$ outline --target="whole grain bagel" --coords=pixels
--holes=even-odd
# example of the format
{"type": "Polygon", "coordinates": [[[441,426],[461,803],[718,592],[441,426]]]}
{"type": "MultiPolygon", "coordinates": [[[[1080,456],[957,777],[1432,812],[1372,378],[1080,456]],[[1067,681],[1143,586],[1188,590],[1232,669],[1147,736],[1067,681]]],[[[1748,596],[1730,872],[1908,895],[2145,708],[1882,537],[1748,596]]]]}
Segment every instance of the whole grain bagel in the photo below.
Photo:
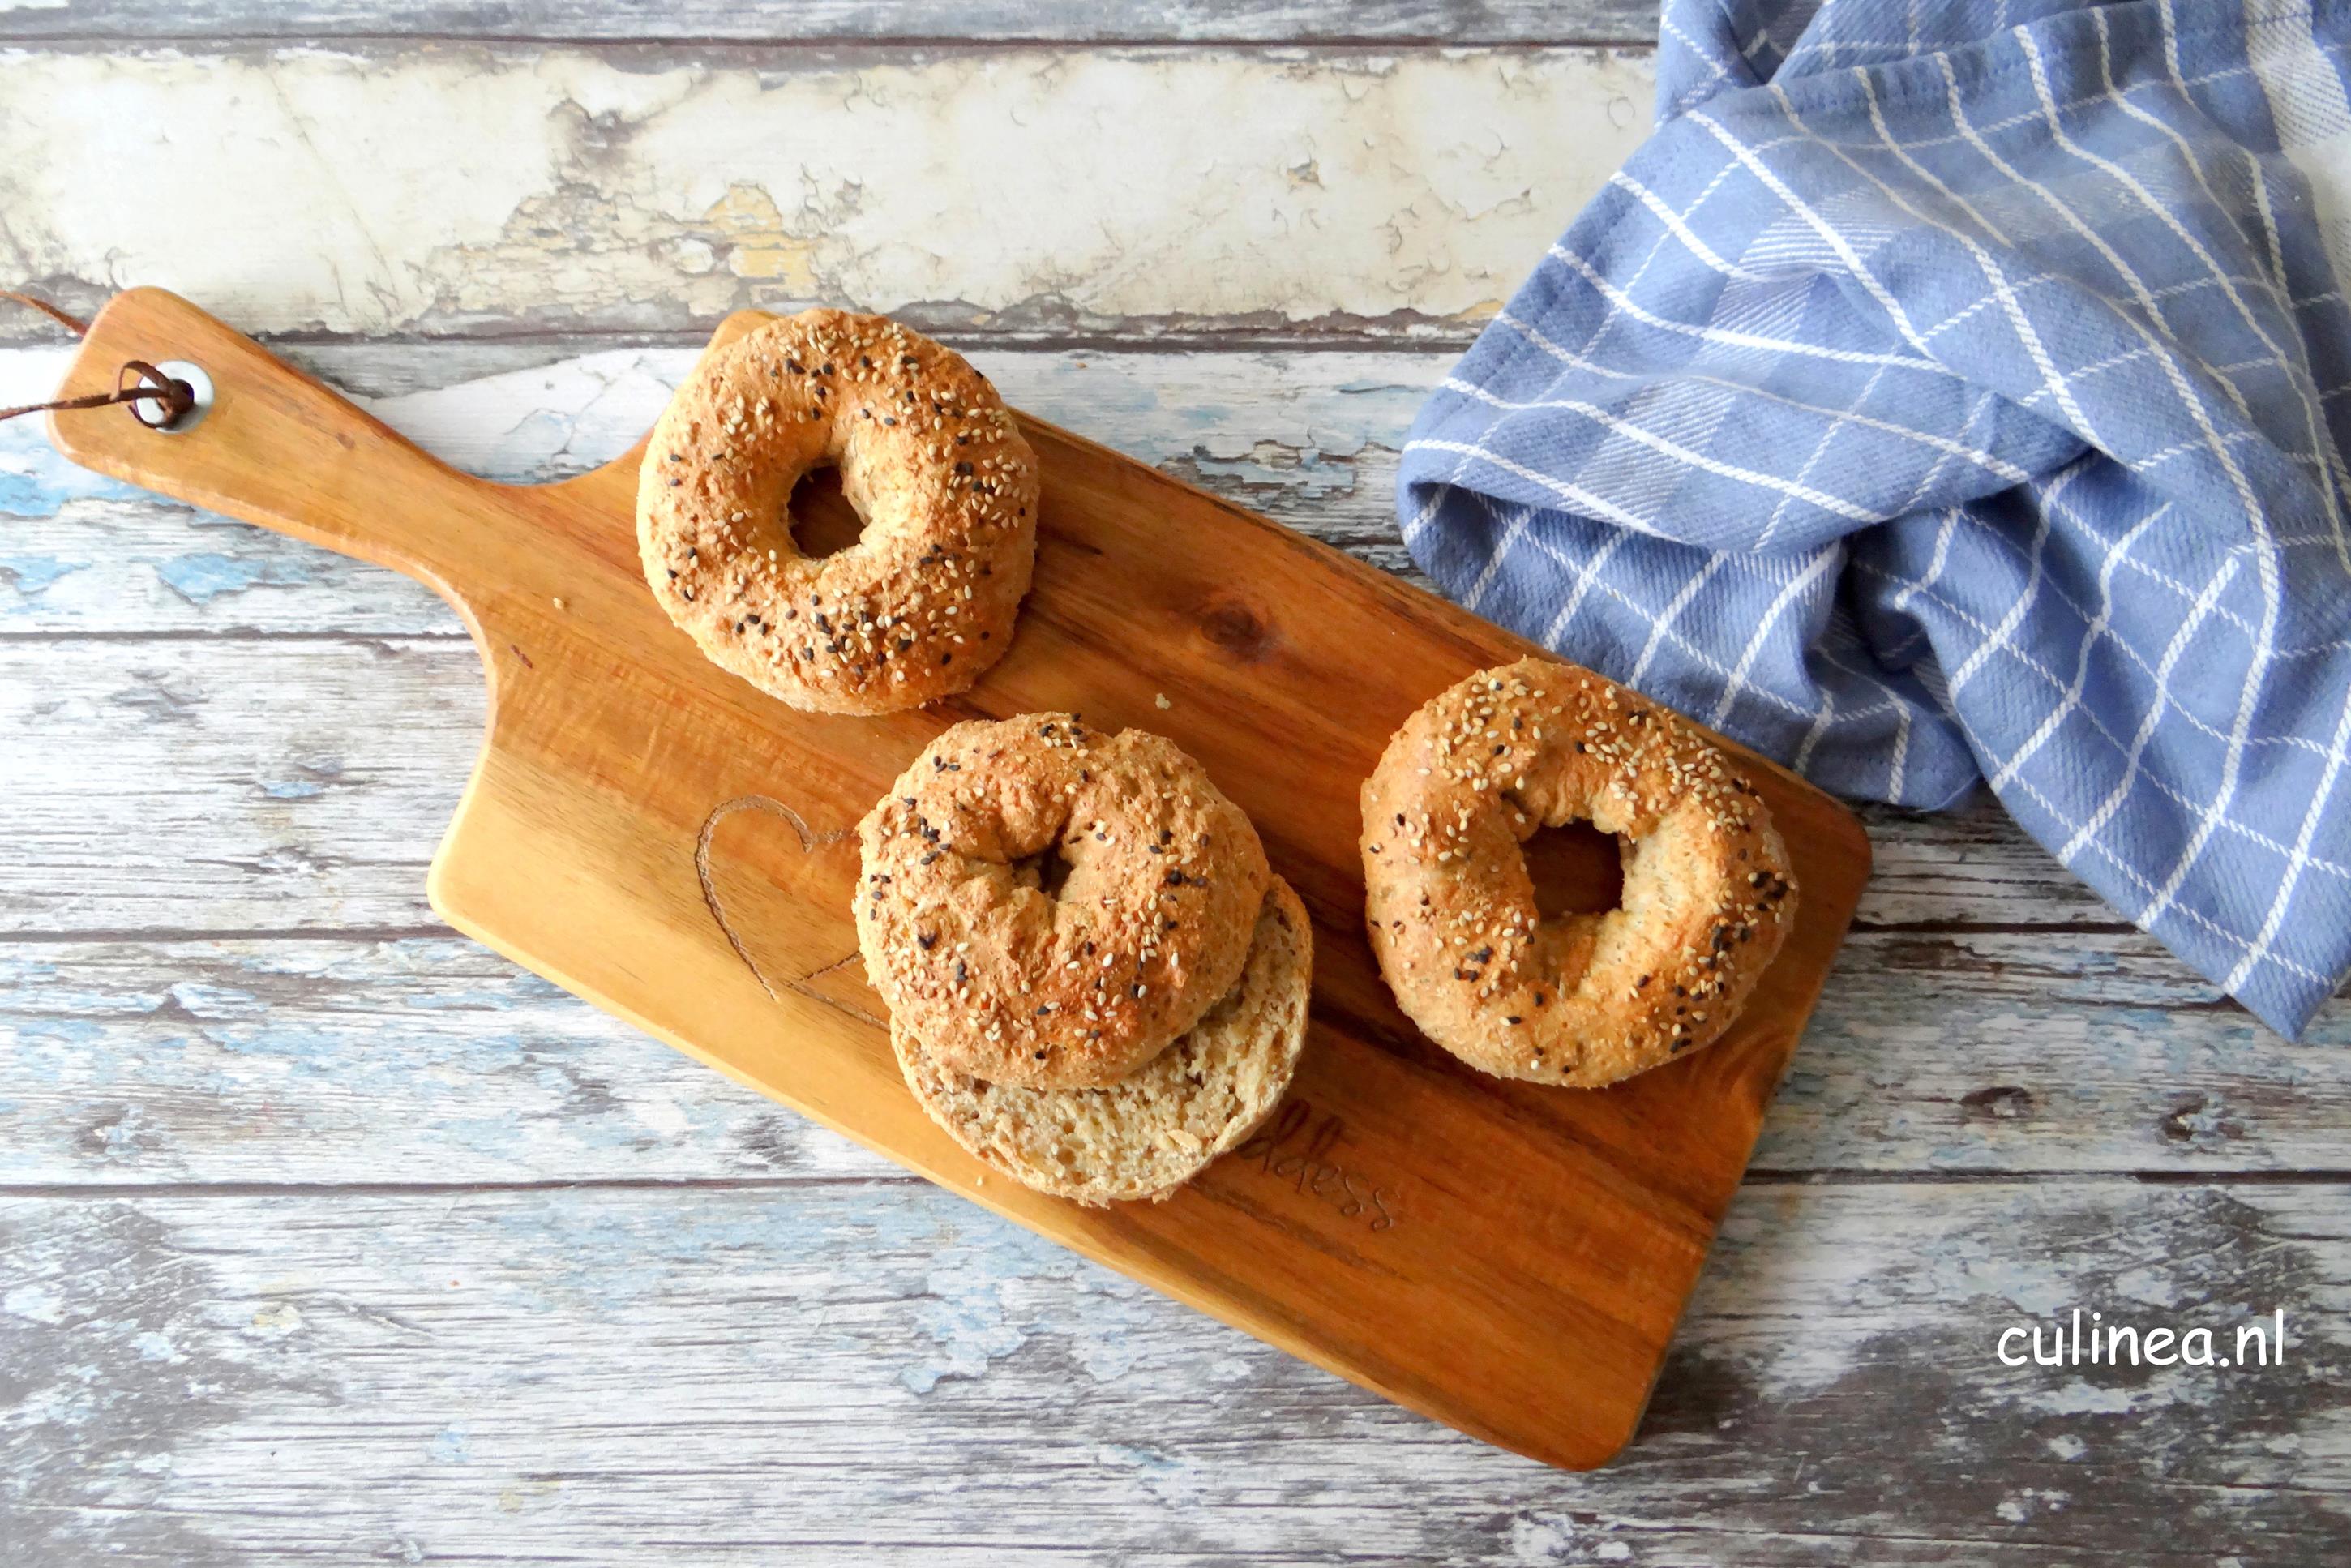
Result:
{"type": "Polygon", "coordinates": [[[655,424],[640,472],[637,510],[642,566],[659,603],[712,661],[795,708],[869,715],[912,707],[966,689],[1006,651],[1032,570],[1039,484],[1036,457],[987,381],[954,351],[883,318],[822,308],[773,320],[704,357],[655,424]],[[838,466],[843,493],[865,524],[858,541],[821,559],[806,557],[792,539],[787,505],[800,477],[825,465],[838,466]]]}
{"type": "Polygon", "coordinates": [[[1795,912],[1795,883],[1769,812],[1750,781],[1687,722],[1591,673],[1552,661],[1532,659],[1473,675],[1429,702],[1399,728],[1362,793],[1368,930],[1384,976],[1402,1008],[1430,1038],[1468,1063],[1498,1075],[1579,1087],[1608,1084],[1714,1040],[1737,1014],[1782,942],[1795,912]],[[1536,831],[1582,819],[1625,841],[1622,904],[1604,914],[1541,918],[1521,846],[1536,831]]]}
{"type": "Polygon", "coordinates": [[[1194,1026],[1153,1059],[1116,1083],[1092,1088],[1038,1089],[989,1082],[946,1069],[925,1045],[893,1022],[892,1042],[906,1083],[928,1114],[969,1153],[1029,1186],[1091,1206],[1140,1199],[1163,1200],[1217,1156],[1246,1140],[1285,1093],[1303,1046],[1311,971],[1311,930],[1301,903],[1278,876],[1266,892],[1239,979],[1194,1026]]]}
{"type": "Polygon", "coordinates": [[[1100,1085],[1125,1076],[1192,1027],[1235,983],[1250,943],[1270,873],[1255,829],[1188,756],[1165,738],[1135,729],[1108,734],[1061,713],[956,725],[931,744],[861,822],[862,879],[855,912],[867,972],[900,1024],[952,1070],[991,1082],[1045,1087],[1100,1085]]]}

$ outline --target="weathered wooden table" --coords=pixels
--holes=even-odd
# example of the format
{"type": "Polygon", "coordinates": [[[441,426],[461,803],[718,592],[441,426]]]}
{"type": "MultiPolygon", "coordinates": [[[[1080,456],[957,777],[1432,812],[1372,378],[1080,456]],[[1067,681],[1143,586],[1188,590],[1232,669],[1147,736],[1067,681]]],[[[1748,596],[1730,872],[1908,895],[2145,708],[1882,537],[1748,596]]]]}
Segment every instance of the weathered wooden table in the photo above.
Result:
{"type": "MultiPolygon", "coordinates": [[[[2349,1006],[2286,1045],[2100,905],[1987,805],[1935,821],[1876,812],[1877,879],[1634,1449],[1598,1475],[1553,1474],[1421,1421],[1056,1250],[735,1088],[440,928],[423,900],[423,866],[471,763],[482,710],[475,655],[451,615],[407,581],[81,476],[20,422],[0,444],[0,1562],[26,1563],[987,1561],[1761,1563],[2334,1563],[2351,1551],[2349,1006]],[[2283,1366],[2003,1365],[2001,1335],[2079,1308],[2145,1328],[2235,1330],[2284,1311],[2283,1366]]],[[[1648,5],[1207,0],[1132,14],[1089,0],[686,0],[588,13],[556,0],[211,0],[155,17],[133,0],[0,7],[0,270],[85,310],[118,284],[164,283],[265,337],[460,465],[516,479],[573,473],[633,440],[714,319],[738,304],[841,300],[895,310],[970,350],[1014,401],[1398,570],[1394,451],[1420,397],[1646,123],[1648,5]]],[[[0,322],[0,404],[45,396],[64,357],[32,316],[0,322]]]]}

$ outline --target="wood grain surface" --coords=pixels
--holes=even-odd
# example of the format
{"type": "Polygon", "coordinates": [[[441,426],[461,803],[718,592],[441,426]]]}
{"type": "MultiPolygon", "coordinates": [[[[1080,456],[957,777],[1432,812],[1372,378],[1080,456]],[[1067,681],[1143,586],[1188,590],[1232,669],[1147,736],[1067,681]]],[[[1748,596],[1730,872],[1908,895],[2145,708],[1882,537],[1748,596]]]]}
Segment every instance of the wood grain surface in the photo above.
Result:
{"type": "MultiPolygon", "coordinates": [[[[851,720],[795,713],[705,663],[643,592],[633,521],[642,444],[577,477],[538,487],[487,485],[445,467],[175,295],[145,288],[117,296],[93,321],[65,384],[110,383],[124,361],[202,365],[217,392],[199,425],[159,434],[116,409],[57,413],[51,441],[78,465],[402,570],[443,593],[471,630],[489,675],[487,739],[430,873],[432,907],[462,931],[701,1060],[1049,1236],[1426,1414],[1554,1465],[1593,1467],[1629,1441],[1700,1264],[1868,874],[1867,840],[1846,810],[1768,762],[1749,762],[1805,889],[1785,946],[1718,1045],[1604,1094],[1491,1081],[1434,1050],[1395,1010],[1364,943],[1355,796],[1390,734],[1426,698],[1526,646],[1434,597],[1034,418],[1023,421],[1044,476],[1037,573],[1011,649],[976,687],[933,711],[851,720]],[[1288,1101],[1261,1133],[1168,1202],[1088,1211],[988,1176],[927,1120],[901,1084],[850,924],[857,860],[848,831],[923,745],[955,718],[1061,711],[1171,735],[1247,810],[1318,926],[1308,1051],[1288,1101]]],[[[721,326],[723,343],[769,319],[748,312],[721,326]]]]}
{"type": "MultiPolygon", "coordinates": [[[[2338,1194],[2347,1120],[2326,1055],[2351,1040],[2351,1008],[2330,1009],[2303,1051],[2282,1045],[2085,895],[1986,804],[1952,818],[1871,812],[1878,872],[1635,1448],[1608,1471],[1552,1483],[1400,1427],[1366,1396],[1032,1245],[980,1214],[925,1231],[949,1266],[893,1273],[800,1195],[838,1194],[898,1220],[918,1192],[877,1157],[710,1074],[438,927],[418,890],[484,722],[478,659],[445,606],[406,580],[130,491],[63,464],[23,427],[0,427],[0,489],[12,535],[0,590],[0,698],[32,746],[8,754],[17,852],[0,869],[0,1026],[11,1038],[0,1158],[24,1264],[0,1351],[40,1422],[11,1472],[7,1518],[55,1561],[246,1562],[320,1551],[634,1557],[653,1530],[700,1561],[840,1551],[841,1512],[904,1503],[941,1461],[1008,1478],[1037,1555],[1175,1530],[1167,1562],[1371,1560],[1757,1562],[2074,1561],[2131,1511],[2190,1505],[2168,1563],[2304,1561],[2338,1524],[2346,1479],[2326,1446],[2341,1407],[2305,1379],[2237,1384],[2177,1371],[2124,1383],[1999,1367],[1990,1336],[2057,1303],[2280,1303],[2335,1344],[2345,1254],[2323,1234],[2276,1233],[2245,1192],[2338,1194]],[[718,1291],[653,1349],[593,1470],[567,1471],[570,1366],[618,1327],[617,1277],[658,1278],[683,1206],[733,1192],[765,1228],[737,1253],[803,1260],[902,1332],[795,1341],[809,1389],[789,1405],[711,1406],[688,1346],[768,1333],[766,1302],[718,1291]],[[558,1222],[559,1190],[599,1212],[613,1270],[555,1294],[432,1298],[460,1316],[366,1362],[401,1378],[408,1416],[387,1416],[340,1342],[223,1281],[294,1292],[316,1238],[284,1223],[289,1200],[364,1195],[387,1274],[350,1289],[341,1311],[381,1312],[452,1248],[512,1249],[558,1222]],[[707,1432],[796,1448],[833,1477],[815,1497],[745,1482],[777,1459],[656,1455],[707,1432]],[[1885,1455],[1924,1402],[1951,1402],[1947,1451],[1885,1496],[1885,1455]],[[1066,1410],[1069,1448],[1007,1448],[998,1427],[1043,1404],[1066,1410]],[[153,1334],[213,1370],[219,1393],[189,1421],[180,1382],[153,1334]],[[1228,1408],[1196,1396],[1201,1367],[1271,1392],[1228,1408]],[[488,1401],[513,1424],[496,1458],[460,1440],[488,1401]],[[59,1371],[47,1315],[72,1324],[89,1354],[59,1371]],[[694,1521],[661,1514],[681,1476],[705,1505],[694,1521]],[[154,1500],[153,1513],[90,1507],[89,1488],[154,1500]],[[2273,1554],[2243,1547],[2252,1518],[2286,1531],[2273,1554]],[[622,1212],[601,1199],[650,1186],[674,1196],[622,1212]],[[197,1275],[152,1265],[189,1250],[215,1262],[197,1275]],[[68,1314],[80,1279],[113,1292],[68,1314]],[[215,1239],[180,1228],[204,1198],[215,1239]],[[1065,1500],[1073,1452],[1096,1479],[1065,1500]]],[[[1400,422],[1444,361],[1422,355],[994,350],[982,362],[1016,402],[1059,418],[1097,417],[1123,449],[1344,543],[1377,535],[1400,422]]],[[[511,482],[577,474],[632,440],[693,353],[544,342],[315,346],[296,352],[444,456],[511,482]]],[[[858,1556],[976,1558],[1010,1544],[939,1518],[857,1538],[858,1556]]],[[[47,392],[65,352],[0,353],[0,396],[47,392]]],[[[534,1291],[552,1247],[528,1247],[508,1277],[534,1291]]]]}
{"type": "MultiPolygon", "coordinates": [[[[999,1562],[1762,1564],[2334,1564],[2351,1529],[2346,1336],[2346,1001],[2287,1047],[2102,906],[1985,801],[1937,817],[1868,810],[1876,874],[1632,1449],[1601,1472],[1550,1472],[1433,1426],[1039,1240],[642,1037],[440,927],[417,894],[485,720],[479,666],[455,616],[408,580],[82,475],[21,423],[0,428],[0,1555],[31,1563],[999,1562]],[[2231,1324],[2282,1306],[2309,1348],[2276,1371],[2002,1367],[1996,1335],[2075,1305],[2145,1322],[2231,1324]],[[744,1274],[795,1281],[812,1329],[786,1335],[744,1274]]],[[[1015,402],[1395,571],[1395,445],[1474,324],[1350,314],[1352,233],[1290,232],[1295,267],[1226,240],[1213,181],[1174,184],[1142,242],[1171,270],[1220,267],[1241,317],[946,323],[1015,402]]],[[[123,169],[149,154],[152,120],[92,115],[54,92],[70,53],[86,93],[146,102],[162,31],[183,36],[180,82],[236,56],[256,90],[173,123],[175,141],[289,136],[266,81],[302,81],[321,51],[453,68],[356,76],[327,105],[361,144],[511,98],[532,57],[484,31],[718,75],[841,57],[844,106],[1010,15],[981,5],[661,6],[432,5],[204,0],[176,6],[74,4],[0,11],[0,121],[34,137],[65,112],[123,169]]],[[[463,318],[312,310],[271,342],[466,470],[514,482],[580,473],[634,440],[708,326],[652,319],[689,287],[583,237],[644,189],[595,147],[665,136],[722,172],[789,144],[797,124],[753,97],[728,114],[579,115],[575,156],[541,160],[527,202],[565,217],[548,268],[505,268],[463,318]]],[[[187,154],[138,217],[0,168],[0,262],[85,305],[138,281],[268,307],[286,256],[253,227],[179,264],[158,238],[255,205],[187,154]]],[[[1270,105],[1260,66],[1334,78],[1448,45],[1608,43],[1655,30],[1654,7],[1604,33],[1569,5],[1122,6],[1119,37],[1249,19],[1208,56],[1270,105]]],[[[1395,171],[1388,202],[1445,142],[1444,113],[1543,153],[1530,191],[1557,228],[1617,156],[1614,142],[1552,147],[1466,74],[1451,108],[1356,122],[1395,171]]],[[[276,177],[297,205],[392,226],[362,157],[304,159],[292,140],[276,177]]],[[[1,403],[47,396],[67,356],[32,318],[0,318],[1,403]]],[[[1505,283],[1530,264],[1522,230],[1468,210],[1444,225],[1449,252],[1505,283]]],[[[1037,248],[1005,293],[1044,300],[1086,277],[1080,256],[1037,248]]],[[[1008,21],[1036,47],[1082,59],[1067,8],[1023,7],[1008,21]]],[[[942,225],[925,243],[984,256],[998,240],[992,214],[942,225]]],[[[370,279],[364,225],[303,256],[370,279]]],[[[1077,141],[1054,149],[1078,184],[1112,176],[1077,141]]],[[[925,213],[920,187],[873,176],[870,200],[925,213]]]]}

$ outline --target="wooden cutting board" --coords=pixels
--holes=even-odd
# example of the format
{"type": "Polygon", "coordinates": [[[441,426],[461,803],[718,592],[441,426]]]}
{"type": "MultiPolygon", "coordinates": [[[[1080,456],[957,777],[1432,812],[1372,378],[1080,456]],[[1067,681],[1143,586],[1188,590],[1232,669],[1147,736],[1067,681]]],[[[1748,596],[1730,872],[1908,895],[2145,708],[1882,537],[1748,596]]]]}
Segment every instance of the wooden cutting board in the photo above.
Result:
{"type": "MultiPolygon", "coordinates": [[[[1054,1239],[1416,1410],[1555,1466],[1599,1465],[1631,1437],[1702,1260],[1867,877],[1869,847],[1854,817],[1771,763],[1751,760],[1802,880],[1798,924],[1745,1014],[1722,1042],[1620,1087],[1594,1093],[1504,1082],[1468,1071],[1424,1040],[1392,1004],[1362,936],[1357,790],[1395,727],[1464,674],[1530,653],[1523,641],[1334,551],[1064,431],[1025,420],[1045,473],[1037,579],[1012,649],[974,692],[937,710],[872,719],[802,716],[714,668],[661,614],[640,578],[632,511],[638,452],[562,484],[510,487],[459,475],[180,298],[141,288],[110,302],[70,368],[62,396],[110,388],[124,360],[192,361],[214,382],[214,404],[193,429],[159,434],[118,407],[53,416],[57,448],[89,468],[410,573],[445,595],[471,629],[488,671],[488,736],[429,880],[434,906],[463,932],[704,1061],[1054,1239]],[[1089,1211],[992,1176],[930,1124],[900,1082],[852,934],[853,823],[927,741],[952,721],[1051,708],[1172,736],[1248,810],[1316,921],[1317,962],[1309,1044],[1290,1098],[1263,1131],[1167,1203],[1089,1211]]],[[[812,507],[806,528],[841,527],[838,497],[812,507]]],[[[721,341],[765,319],[747,312],[720,328],[721,341]]]]}

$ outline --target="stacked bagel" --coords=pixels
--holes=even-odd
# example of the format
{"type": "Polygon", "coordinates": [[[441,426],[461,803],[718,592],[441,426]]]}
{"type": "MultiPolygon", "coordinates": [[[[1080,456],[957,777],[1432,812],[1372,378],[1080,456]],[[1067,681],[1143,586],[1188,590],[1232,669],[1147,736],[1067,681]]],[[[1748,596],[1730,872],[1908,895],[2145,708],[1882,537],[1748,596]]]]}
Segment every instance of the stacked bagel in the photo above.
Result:
{"type": "Polygon", "coordinates": [[[957,724],[930,745],[862,821],[857,927],[868,975],[891,1009],[893,1044],[906,1081],[931,1116],[969,1152],[1029,1186],[1088,1204],[1165,1197],[1254,1129],[1285,1092],[1303,1042],[1311,961],[1311,927],[1295,893],[1270,871],[1255,828],[1193,759],[1166,738],[1140,730],[1105,731],[1063,713],[957,724]]]}
{"type": "MultiPolygon", "coordinates": [[[[1300,901],[1270,870],[1253,825],[1176,745],[1145,732],[1103,733],[1069,715],[960,724],[934,743],[865,819],[858,930],[869,973],[893,1009],[892,1041],[908,1083],[930,1114],[971,1153],[1031,1186],[1089,1204],[1165,1196],[1252,1130],[1285,1092],[1303,1040],[1312,938],[1300,901]]],[[[656,423],[639,476],[639,545],[646,580],[665,612],[716,664],[803,711],[873,715],[916,707],[968,689],[1006,651],[1033,570],[1040,485],[1035,455],[988,382],[953,350],[884,318],[821,308],[772,320],[706,356],[656,423]],[[829,465],[866,526],[858,544],[826,557],[809,556],[791,537],[789,500],[805,474],[829,465]]]]}

